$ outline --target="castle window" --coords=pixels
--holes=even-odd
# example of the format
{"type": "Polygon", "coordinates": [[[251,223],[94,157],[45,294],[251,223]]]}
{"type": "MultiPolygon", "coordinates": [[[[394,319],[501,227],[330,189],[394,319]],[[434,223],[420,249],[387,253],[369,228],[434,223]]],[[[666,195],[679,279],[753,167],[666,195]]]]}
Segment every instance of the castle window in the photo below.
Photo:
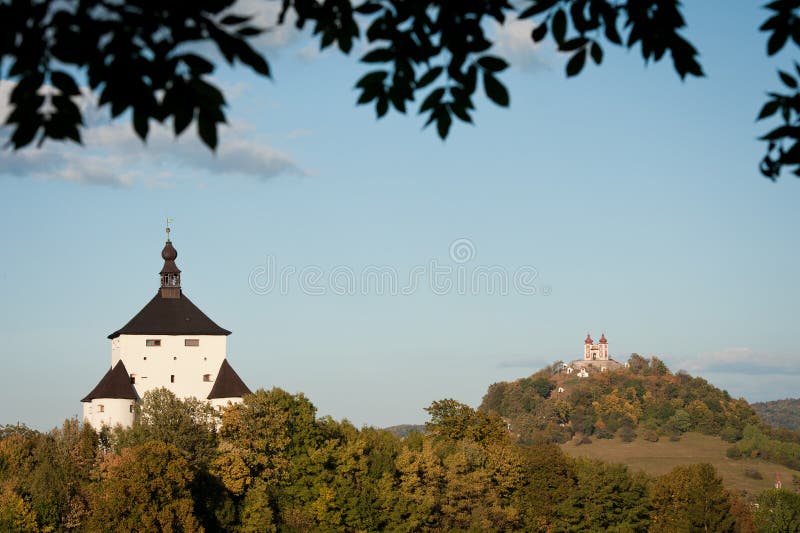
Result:
{"type": "Polygon", "coordinates": [[[134,412],[134,406],[131,404],[129,407],[129,412],[132,413],[134,412]]]}
{"type": "Polygon", "coordinates": [[[103,404],[99,404],[98,407],[98,411],[99,413],[103,413],[104,411],[104,406],[103,404]]]}
{"type": "Polygon", "coordinates": [[[188,347],[198,347],[199,345],[199,339],[185,339],[185,346],[188,347]]]}
{"type": "Polygon", "coordinates": [[[206,382],[210,382],[211,380],[211,375],[209,374],[204,374],[203,377],[203,381],[206,382]]]}
{"type": "Polygon", "coordinates": [[[135,384],[136,380],[136,376],[135,374],[131,374],[130,377],[130,382],[131,384],[135,384]]]}
{"type": "Polygon", "coordinates": [[[173,360],[177,360],[177,357],[175,356],[173,356],[173,360]]]}
{"type": "Polygon", "coordinates": [[[143,360],[147,360],[147,357],[145,356],[144,355],[143,360]]]}
{"type": "Polygon", "coordinates": [[[161,340],[159,339],[147,339],[146,342],[146,346],[149,347],[160,347],[161,345],[161,340]]]}
{"type": "Polygon", "coordinates": [[[175,375],[170,375],[170,382],[173,383],[175,382],[175,375]]]}

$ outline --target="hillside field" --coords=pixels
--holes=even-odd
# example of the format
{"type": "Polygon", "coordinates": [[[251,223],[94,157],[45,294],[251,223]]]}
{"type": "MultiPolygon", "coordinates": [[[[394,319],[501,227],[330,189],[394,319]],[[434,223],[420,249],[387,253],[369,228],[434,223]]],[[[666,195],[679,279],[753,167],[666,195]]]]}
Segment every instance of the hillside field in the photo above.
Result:
{"type": "Polygon", "coordinates": [[[651,475],[663,475],[676,466],[704,462],[711,463],[722,477],[726,487],[736,493],[746,492],[751,495],[757,494],[761,491],[773,487],[776,473],[780,473],[784,488],[791,487],[792,476],[800,473],[783,466],[756,459],[742,459],[734,460],[726,457],[726,451],[731,445],[719,438],[695,433],[687,433],[676,443],[664,437],[657,442],[649,442],[640,438],[626,444],[619,439],[593,439],[592,444],[576,445],[574,440],[561,445],[562,450],[567,454],[574,457],[586,457],[605,461],[625,464],[634,469],[643,471],[651,475]],[[754,469],[761,473],[763,479],[753,479],[745,475],[745,469],[754,469]]]}

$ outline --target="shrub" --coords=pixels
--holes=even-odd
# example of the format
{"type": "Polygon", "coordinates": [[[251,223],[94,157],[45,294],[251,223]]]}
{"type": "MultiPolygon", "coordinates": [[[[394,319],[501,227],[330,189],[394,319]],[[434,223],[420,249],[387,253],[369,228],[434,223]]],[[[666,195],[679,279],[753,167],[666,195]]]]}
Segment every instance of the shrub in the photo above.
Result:
{"type": "Polygon", "coordinates": [[[744,473],[746,477],[753,479],[759,480],[763,479],[763,475],[761,474],[759,470],[752,468],[746,468],[744,473]]]}
{"type": "Polygon", "coordinates": [[[626,425],[619,430],[619,436],[623,442],[632,442],[637,436],[634,430],[630,426],[626,425]]]}
{"type": "Polygon", "coordinates": [[[645,440],[651,442],[658,442],[659,438],[659,437],[656,431],[650,430],[648,429],[643,432],[642,437],[645,440]]]}
{"type": "Polygon", "coordinates": [[[730,426],[726,426],[720,431],[720,436],[723,440],[727,442],[732,443],[736,442],[742,438],[742,431],[730,426]]]}
{"type": "Polygon", "coordinates": [[[735,459],[739,459],[742,457],[742,453],[738,446],[733,446],[729,447],[726,451],[726,455],[728,458],[735,459]]]}

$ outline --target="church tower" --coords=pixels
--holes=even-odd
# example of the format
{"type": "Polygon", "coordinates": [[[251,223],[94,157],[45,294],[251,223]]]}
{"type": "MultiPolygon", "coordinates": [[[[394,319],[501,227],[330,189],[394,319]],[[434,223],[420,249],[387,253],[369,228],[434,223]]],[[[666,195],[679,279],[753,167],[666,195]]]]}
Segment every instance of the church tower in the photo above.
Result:
{"type": "Polygon", "coordinates": [[[598,344],[595,345],[589,333],[588,332],[584,344],[584,360],[589,361],[609,361],[608,347],[608,343],[603,332],[598,344]]]}
{"type": "Polygon", "coordinates": [[[181,272],[175,262],[178,254],[170,239],[167,226],[167,239],[161,254],[164,263],[160,273],[160,287],[157,293],[127,324],[107,337],[111,340],[111,367],[98,384],[82,401],[84,420],[96,428],[118,425],[129,426],[133,420],[134,405],[149,390],[165,387],[178,397],[204,399],[217,408],[240,401],[243,394],[251,392],[227,361],[226,341],[231,332],[219,326],[190,301],[181,289],[181,272]]]}

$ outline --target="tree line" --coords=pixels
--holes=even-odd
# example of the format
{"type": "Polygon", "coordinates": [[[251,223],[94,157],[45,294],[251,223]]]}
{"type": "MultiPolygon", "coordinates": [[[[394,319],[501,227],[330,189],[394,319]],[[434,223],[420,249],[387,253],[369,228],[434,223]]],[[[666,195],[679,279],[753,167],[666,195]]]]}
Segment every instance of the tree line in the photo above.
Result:
{"type": "Polygon", "coordinates": [[[435,402],[427,409],[430,417],[424,432],[412,432],[403,439],[389,432],[316,415],[316,409],[306,397],[277,389],[259,390],[219,413],[198,400],[179,400],[164,388],[146,393],[130,428],[105,428],[99,432],[73,418],[46,434],[18,426],[5,426],[0,433],[0,529],[6,531],[230,531],[237,532],[366,531],[690,531],[785,531],[787,526],[800,527],[800,495],[787,490],[765,492],[758,498],[759,510],[725,489],[713,466],[705,464],[678,467],[666,475],[652,478],[621,465],[566,457],[555,444],[541,440],[521,446],[502,418],[449,399],[435,402]]]}

